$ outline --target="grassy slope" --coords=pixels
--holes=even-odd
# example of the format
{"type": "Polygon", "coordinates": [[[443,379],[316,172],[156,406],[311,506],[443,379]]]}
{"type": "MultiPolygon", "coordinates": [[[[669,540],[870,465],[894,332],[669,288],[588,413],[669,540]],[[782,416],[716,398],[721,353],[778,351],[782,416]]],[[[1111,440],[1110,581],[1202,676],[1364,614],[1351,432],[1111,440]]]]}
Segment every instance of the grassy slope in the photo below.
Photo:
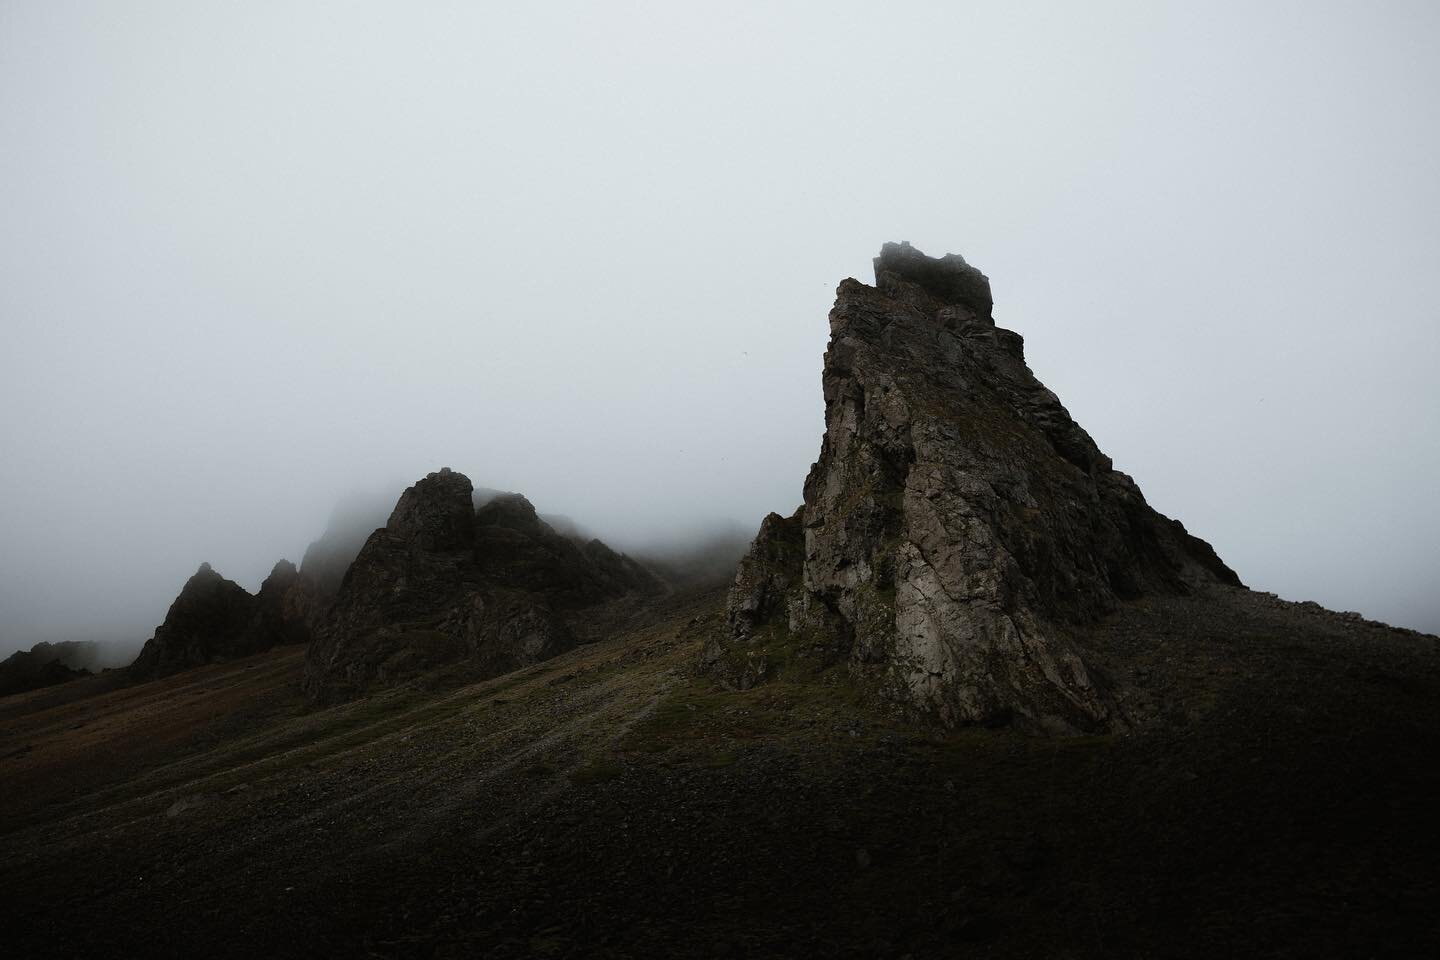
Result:
{"type": "Polygon", "coordinates": [[[169,955],[576,956],[1411,956],[1436,954],[1440,784],[1440,661],[1434,641],[1228,590],[1209,599],[1139,603],[1079,638],[1137,723],[1131,735],[1049,742],[995,730],[940,734],[874,708],[844,670],[800,649],[778,650],[771,681],[743,693],[724,692],[691,671],[707,632],[720,626],[718,594],[678,598],[611,639],[506,677],[474,684],[455,672],[354,703],[312,712],[298,697],[300,652],[286,650],[82,699],[0,701],[0,920],[16,955],[169,955]]]}

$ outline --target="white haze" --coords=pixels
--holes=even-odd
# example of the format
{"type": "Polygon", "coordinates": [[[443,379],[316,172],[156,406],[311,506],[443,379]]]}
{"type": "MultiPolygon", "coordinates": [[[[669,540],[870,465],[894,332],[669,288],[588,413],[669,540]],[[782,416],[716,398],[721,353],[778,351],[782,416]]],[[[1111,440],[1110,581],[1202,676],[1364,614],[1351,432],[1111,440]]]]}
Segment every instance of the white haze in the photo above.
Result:
{"type": "Polygon", "coordinates": [[[1440,254],[1440,6],[1432,2],[1110,3],[241,3],[7,1],[0,13],[0,652],[62,637],[145,638],[202,559],[253,590],[278,557],[298,558],[341,496],[453,466],[481,485],[512,489],[626,547],[759,520],[767,510],[792,511],[823,430],[819,373],[834,285],[849,274],[867,281],[881,242],[906,239],[932,254],[959,251],[992,277],[998,322],[1025,334],[1030,364],[1157,507],[1210,541],[1250,585],[1409,626],[1440,631],[1436,546],[1440,539],[1440,336],[1433,276],[1440,254]]]}

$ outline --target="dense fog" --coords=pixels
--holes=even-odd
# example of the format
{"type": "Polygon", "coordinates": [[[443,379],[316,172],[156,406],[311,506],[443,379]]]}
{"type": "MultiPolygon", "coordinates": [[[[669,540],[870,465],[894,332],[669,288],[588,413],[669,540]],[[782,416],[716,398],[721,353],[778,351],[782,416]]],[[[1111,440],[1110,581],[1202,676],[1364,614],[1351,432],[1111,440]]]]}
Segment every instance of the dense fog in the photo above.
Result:
{"type": "Polygon", "coordinates": [[[1439,8],[1432,3],[760,4],[699,9],[680,4],[352,4],[0,3],[0,656],[42,640],[144,641],[202,560],[253,591],[279,557],[298,561],[345,497],[387,497],[441,465],[466,472],[477,485],[519,491],[619,548],[673,562],[687,544],[741,541],[767,511],[792,512],[823,431],[820,370],[834,285],[847,275],[870,281],[870,260],[884,240],[908,240],[932,255],[958,251],[992,278],[998,322],[1025,335],[1030,365],[1157,508],[1206,538],[1251,587],[1440,632],[1435,542],[1440,541],[1440,325],[1430,276],[1440,256],[1439,8]]]}

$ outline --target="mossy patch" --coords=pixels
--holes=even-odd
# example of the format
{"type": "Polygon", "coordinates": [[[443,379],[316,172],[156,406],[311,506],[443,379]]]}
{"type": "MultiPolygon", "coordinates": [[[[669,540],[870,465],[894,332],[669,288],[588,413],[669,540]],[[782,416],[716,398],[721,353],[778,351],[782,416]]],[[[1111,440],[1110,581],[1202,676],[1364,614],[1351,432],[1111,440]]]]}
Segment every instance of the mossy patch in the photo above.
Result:
{"type": "Polygon", "coordinates": [[[819,647],[810,634],[794,634],[780,625],[770,625],[752,641],[726,653],[766,663],[764,682],[741,690],[728,689],[710,677],[696,677],[676,687],[622,740],[621,748],[661,757],[670,762],[722,767],[737,762],[750,747],[803,735],[826,739],[837,736],[853,739],[847,731],[872,721],[873,691],[827,648],[819,647]]]}

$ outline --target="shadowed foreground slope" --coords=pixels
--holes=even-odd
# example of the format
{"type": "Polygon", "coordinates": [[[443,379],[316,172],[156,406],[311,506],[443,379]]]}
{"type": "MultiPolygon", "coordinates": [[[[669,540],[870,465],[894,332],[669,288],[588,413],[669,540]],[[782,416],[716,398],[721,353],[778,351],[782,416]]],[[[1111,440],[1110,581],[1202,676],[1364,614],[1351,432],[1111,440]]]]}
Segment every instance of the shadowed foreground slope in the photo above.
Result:
{"type": "Polygon", "coordinates": [[[1134,732],[1053,741],[979,729],[943,734],[877,713],[844,664],[803,645],[782,652],[766,684],[731,693],[693,671],[703,643],[726,628],[718,593],[659,600],[613,636],[507,676],[471,684],[457,665],[363,700],[315,710],[300,697],[301,651],[291,647],[81,699],[88,679],[0,702],[0,915],[10,956],[852,956],[856,957],[1425,956],[1437,951],[1440,666],[1435,639],[1224,587],[1198,593],[1125,603],[1075,641],[1134,721],[1134,732]]]}

